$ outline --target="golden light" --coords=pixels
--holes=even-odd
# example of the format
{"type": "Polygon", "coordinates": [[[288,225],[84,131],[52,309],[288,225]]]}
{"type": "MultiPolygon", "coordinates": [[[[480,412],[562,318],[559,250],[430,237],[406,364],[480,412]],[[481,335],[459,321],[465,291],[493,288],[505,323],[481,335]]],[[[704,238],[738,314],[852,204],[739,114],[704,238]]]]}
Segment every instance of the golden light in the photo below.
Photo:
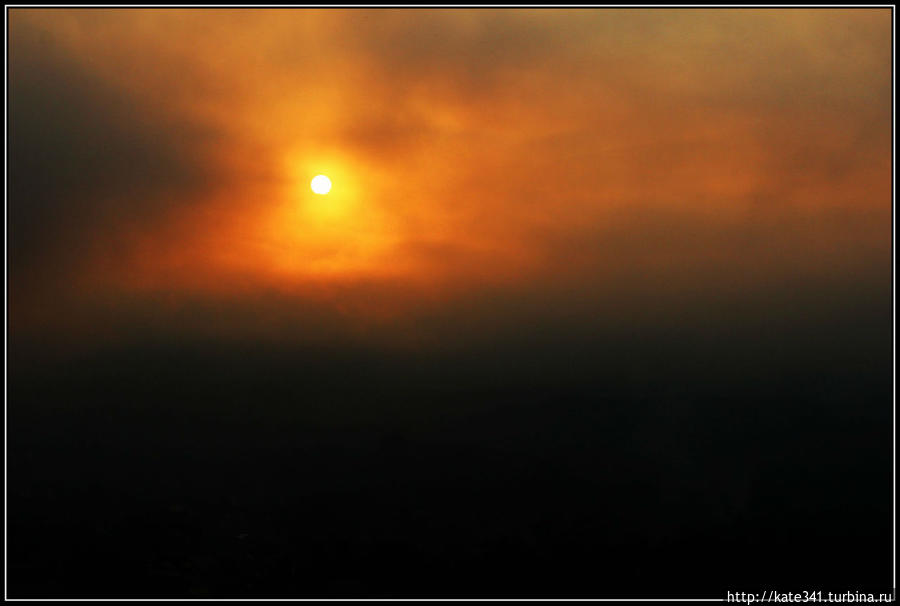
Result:
{"type": "MultiPolygon", "coordinates": [[[[261,209],[252,239],[258,247],[257,270],[275,277],[276,286],[288,288],[311,279],[317,283],[325,280],[340,281],[408,273],[408,268],[394,257],[397,243],[404,235],[400,219],[388,213],[383,204],[385,186],[379,172],[355,156],[330,150],[317,150],[314,159],[294,150],[285,150],[283,158],[283,177],[272,182],[272,188],[236,196],[242,200],[252,197],[270,201],[261,209]]],[[[241,257],[241,263],[247,263],[248,254],[241,257]]]]}
{"type": "Polygon", "coordinates": [[[331,180],[326,176],[321,174],[315,176],[310,183],[311,188],[314,193],[321,195],[328,194],[332,186],[331,180]]]}

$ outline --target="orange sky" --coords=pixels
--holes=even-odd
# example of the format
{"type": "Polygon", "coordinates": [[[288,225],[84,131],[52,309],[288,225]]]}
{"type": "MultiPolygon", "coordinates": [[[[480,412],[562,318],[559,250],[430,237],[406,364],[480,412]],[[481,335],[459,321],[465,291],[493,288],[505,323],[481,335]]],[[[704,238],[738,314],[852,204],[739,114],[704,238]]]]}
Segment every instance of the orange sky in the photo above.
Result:
{"type": "Polygon", "coordinates": [[[890,282],[891,150],[891,10],[830,10],[45,10],[9,10],[10,235],[10,330],[95,332],[142,325],[217,334],[277,335],[380,330],[426,339],[458,313],[470,331],[527,308],[536,316],[589,318],[713,295],[759,297],[788,283],[816,283],[838,291],[890,282]],[[308,182],[317,173],[329,174],[335,186],[328,196],[314,196],[308,182]]]}

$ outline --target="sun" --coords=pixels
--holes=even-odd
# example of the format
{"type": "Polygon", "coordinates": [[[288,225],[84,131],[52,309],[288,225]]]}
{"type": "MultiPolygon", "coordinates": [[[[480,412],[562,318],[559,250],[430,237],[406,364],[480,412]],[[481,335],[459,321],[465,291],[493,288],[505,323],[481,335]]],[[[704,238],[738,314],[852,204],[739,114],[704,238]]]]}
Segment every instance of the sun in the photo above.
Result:
{"type": "Polygon", "coordinates": [[[328,194],[332,186],[331,180],[326,175],[319,174],[313,178],[310,184],[312,191],[317,194],[322,195],[328,194]]]}

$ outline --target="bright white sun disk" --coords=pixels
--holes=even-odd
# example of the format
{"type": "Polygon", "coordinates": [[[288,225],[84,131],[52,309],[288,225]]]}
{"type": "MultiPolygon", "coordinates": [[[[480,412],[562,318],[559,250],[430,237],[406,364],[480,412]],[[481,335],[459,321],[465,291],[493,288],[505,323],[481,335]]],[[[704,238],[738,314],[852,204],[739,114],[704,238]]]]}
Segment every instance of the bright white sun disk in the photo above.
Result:
{"type": "Polygon", "coordinates": [[[314,193],[322,195],[327,194],[333,185],[328,177],[320,174],[314,177],[311,182],[311,188],[314,193]]]}

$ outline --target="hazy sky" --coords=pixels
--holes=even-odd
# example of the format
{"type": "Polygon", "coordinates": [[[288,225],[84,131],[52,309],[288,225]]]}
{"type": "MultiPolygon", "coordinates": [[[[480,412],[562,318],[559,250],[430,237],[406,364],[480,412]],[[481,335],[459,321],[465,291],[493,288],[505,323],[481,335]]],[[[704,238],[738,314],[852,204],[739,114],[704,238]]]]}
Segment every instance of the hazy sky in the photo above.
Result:
{"type": "Polygon", "coordinates": [[[419,342],[481,335],[487,327],[580,326],[636,314],[649,319],[674,308],[700,313],[714,301],[782,301],[791,289],[805,289],[807,299],[890,294],[891,206],[891,10],[713,10],[49,10],[9,9],[9,281],[11,334],[90,339],[172,331],[203,336],[304,339],[389,338],[419,342]],[[335,184],[327,197],[311,193],[308,182],[322,172],[335,184]]]}

